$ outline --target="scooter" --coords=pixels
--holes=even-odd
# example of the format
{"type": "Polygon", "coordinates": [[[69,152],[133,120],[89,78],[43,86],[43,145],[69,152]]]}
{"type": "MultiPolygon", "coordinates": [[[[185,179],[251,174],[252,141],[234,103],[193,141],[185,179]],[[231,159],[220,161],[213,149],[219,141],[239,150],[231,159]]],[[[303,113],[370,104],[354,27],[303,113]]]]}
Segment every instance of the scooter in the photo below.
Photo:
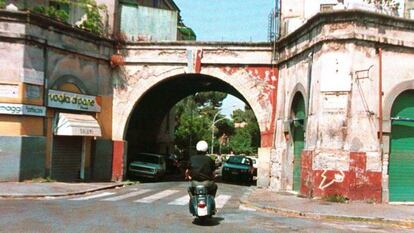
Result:
{"type": "Polygon", "coordinates": [[[204,185],[198,185],[193,188],[193,192],[192,194],[189,188],[189,192],[190,198],[189,207],[190,213],[194,216],[200,220],[200,222],[204,222],[206,219],[210,218],[216,213],[215,202],[214,196],[208,194],[207,189],[204,185]]]}

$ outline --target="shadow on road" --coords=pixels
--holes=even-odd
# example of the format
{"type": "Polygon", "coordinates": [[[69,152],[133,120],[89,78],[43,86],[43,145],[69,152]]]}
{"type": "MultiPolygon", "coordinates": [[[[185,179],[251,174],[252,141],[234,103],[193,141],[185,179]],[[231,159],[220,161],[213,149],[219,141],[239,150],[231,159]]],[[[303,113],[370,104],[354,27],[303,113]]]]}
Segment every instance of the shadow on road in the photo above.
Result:
{"type": "Polygon", "coordinates": [[[203,221],[197,218],[194,219],[192,223],[196,225],[203,226],[216,226],[220,224],[220,222],[224,220],[224,218],[220,217],[211,217],[213,218],[206,219],[203,221]]]}

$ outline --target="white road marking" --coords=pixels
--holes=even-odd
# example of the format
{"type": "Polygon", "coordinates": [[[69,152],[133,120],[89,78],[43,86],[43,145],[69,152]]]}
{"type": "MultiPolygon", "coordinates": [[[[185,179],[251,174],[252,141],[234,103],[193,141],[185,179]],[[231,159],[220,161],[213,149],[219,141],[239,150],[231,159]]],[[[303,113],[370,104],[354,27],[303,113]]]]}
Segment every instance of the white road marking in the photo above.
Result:
{"type": "Polygon", "coordinates": [[[226,203],[231,197],[232,196],[226,195],[220,195],[216,198],[215,202],[216,200],[216,209],[218,209],[223,208],[223,207],[226,203]]]}
{"type": "Polygon", "coordinates": [[[168,205],[185,205],[189,203],[189,195],[185,195],[185,196],[179,198],[173,201],[168,203],[168,205]]]}
{"type": "Polygon", "coordinates": [[[102,193],[98,193],[100,194],[91,195],[77,198],[69,199],[72,200],[77,200],[75,201],[83,200],[87,200],[103,197],[115,194],[111,192],[104,192],[102,193]]]}
{"type": "Polygon", "coordinates": [[[150,196],[140,199],[139,199],[133,202],[146,203],[151,203],[157,200],[164,198],[173,194],[179,191],[177,190],[167,190],[160,192],[150,196]]]}
{"type": "Polygon", "coordinates": [[[117,201],[125,199],[132,197],[133,197],[146,193],[150,191],[149,189],[143,189],[141,190],[132,192],[122,195],[108,198],[101,200],[104,201],[117,201]]]}
{"type": "Polygon", "coordinates": [[[252,212],[256,211],[256,209],[244,206],[245,205],[240,205],[239,208],[240,210],[247,211],[254,211],[252,212]]]}

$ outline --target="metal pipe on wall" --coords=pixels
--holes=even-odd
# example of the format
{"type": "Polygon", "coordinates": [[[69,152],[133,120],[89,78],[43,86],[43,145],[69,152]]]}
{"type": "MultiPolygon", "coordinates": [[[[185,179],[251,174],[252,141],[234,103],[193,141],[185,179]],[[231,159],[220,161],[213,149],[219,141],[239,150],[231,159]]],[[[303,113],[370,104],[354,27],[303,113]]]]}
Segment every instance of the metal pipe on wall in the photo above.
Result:
{"type": "Polygon", "coordinates": [[[381,156],[382,158],[383,139],[383,114],[382,97],[383,93],[382,82],[382,48],[378,48],[378,56],[379,68],[378,93],[379,101],[378,105],[378,109],[379,113],[378,112],[379,124],[378,128],[379,130],[379,135],[378,133],[380,149],[381,156]]]}

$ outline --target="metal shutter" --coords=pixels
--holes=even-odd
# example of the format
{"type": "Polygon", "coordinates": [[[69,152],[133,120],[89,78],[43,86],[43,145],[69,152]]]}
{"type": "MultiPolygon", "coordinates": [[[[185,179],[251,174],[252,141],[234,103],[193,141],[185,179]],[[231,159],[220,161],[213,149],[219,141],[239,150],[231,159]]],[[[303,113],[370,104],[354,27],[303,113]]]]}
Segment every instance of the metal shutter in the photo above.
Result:
{"type": "Polygon", "coordinates": [[[394,202],[401,202],[414,201],[414,92],[403,92],[395,101],[392,110],[392,119],[393,117],[391,132],[390,159],[389,162],[389,201],[394,202]]]}
{"type": "Polygon", "coordinates": [[[52,179],[59,181],[71,182],[75,181],[79,181],[81,163],[82,149],[82,137],[70,136],[55,136],[53,140],[52,168],[52,179]]]}

